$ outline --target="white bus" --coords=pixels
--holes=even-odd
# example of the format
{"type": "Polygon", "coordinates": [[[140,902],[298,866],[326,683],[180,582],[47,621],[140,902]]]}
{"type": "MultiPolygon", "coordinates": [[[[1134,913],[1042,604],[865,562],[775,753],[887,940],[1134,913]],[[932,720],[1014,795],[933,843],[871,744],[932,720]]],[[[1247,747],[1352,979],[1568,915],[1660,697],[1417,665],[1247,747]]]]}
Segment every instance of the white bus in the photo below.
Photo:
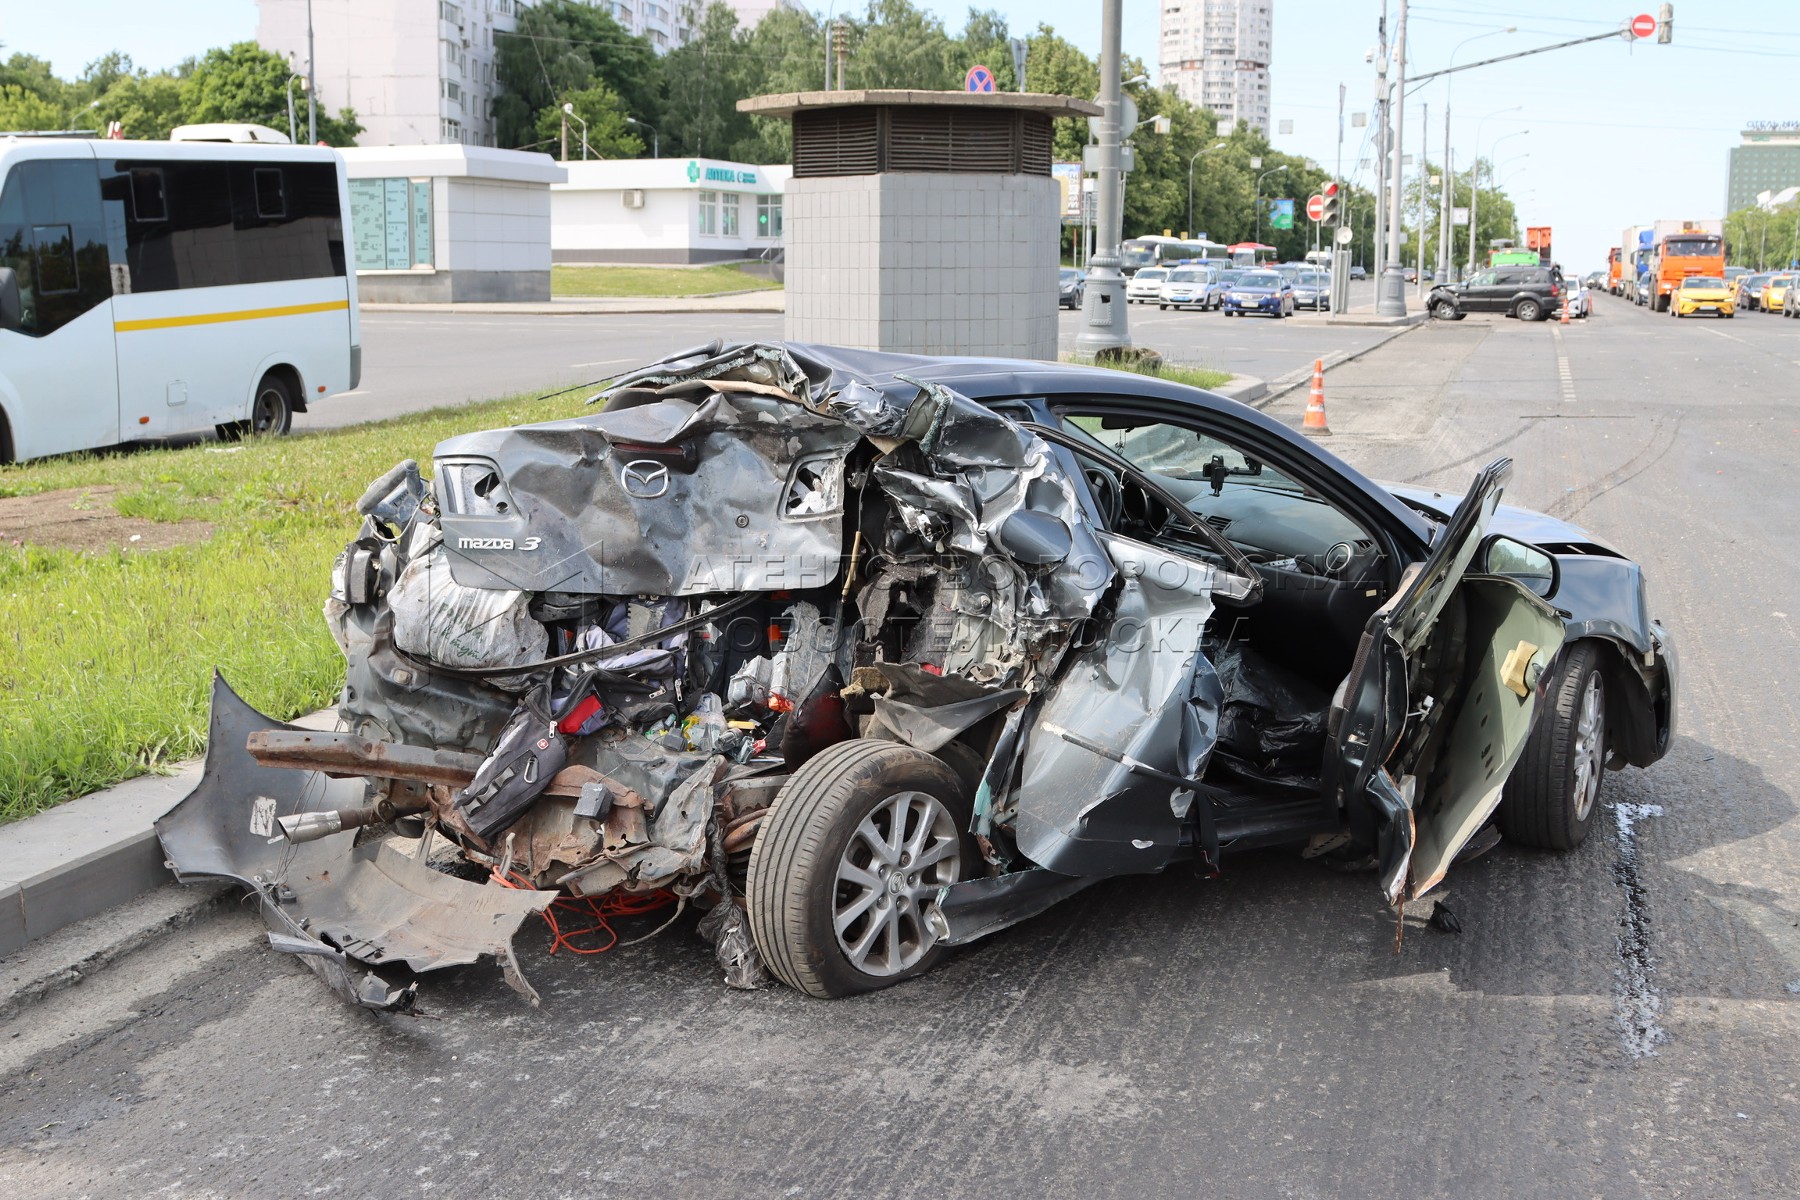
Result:
{"type": "Polygon", "coordinates": [[[1228,256],[1226,246],[1201,238],[1186,239],[1163,235],[1153,235],[1126,240],[1121,243],[1121,273],[1131,277],[1144,267],[1172,267],[1182,262],[1216,260],[1223,262],[1228,256]]]}
{"type": "Polygon", "coordinates": [[[328,149],[285,146],[0,138],[0,463],[213,429],[223,437],[287,432],[292,416],[327,395],[355,389],[360,372],[360,335],[354,278],[347,265],[345,222],[349,196],[341,158],[328,149]]]}

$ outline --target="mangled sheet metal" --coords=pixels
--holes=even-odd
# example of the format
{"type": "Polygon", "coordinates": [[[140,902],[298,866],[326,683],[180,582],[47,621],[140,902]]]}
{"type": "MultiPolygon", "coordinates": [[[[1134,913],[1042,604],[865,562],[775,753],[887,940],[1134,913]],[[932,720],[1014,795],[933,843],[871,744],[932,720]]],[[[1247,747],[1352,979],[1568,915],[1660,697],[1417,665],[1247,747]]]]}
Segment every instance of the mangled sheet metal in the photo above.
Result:
{"type": "Polygon", "coordinates": [[[515,968],[511,941],[526,917],[547,907],[556,893],[482,886],[445,875],[385,841],[358,846],[354,829],[295,845],[280,833],[280,821],[302,813],[355,806],[365,793],[363,781],[261,766],[244,749],[248,735],[271,729],[294,729],[270,721],[239,698],[221,678],[214,679],[207,764],[200,785],[155,826],[170,865],[181,881],[224,880],[240,884],[258,897],[274,949],[296,955],[344,999],[377,1010],[404,1010],[412,1005],[416,985],[391,983],[351,962],[374,967],[395,963],[417,972],[473,963],[485,955],[499,959],[513,987],[536,1003],[536,995],[515,968]]]}

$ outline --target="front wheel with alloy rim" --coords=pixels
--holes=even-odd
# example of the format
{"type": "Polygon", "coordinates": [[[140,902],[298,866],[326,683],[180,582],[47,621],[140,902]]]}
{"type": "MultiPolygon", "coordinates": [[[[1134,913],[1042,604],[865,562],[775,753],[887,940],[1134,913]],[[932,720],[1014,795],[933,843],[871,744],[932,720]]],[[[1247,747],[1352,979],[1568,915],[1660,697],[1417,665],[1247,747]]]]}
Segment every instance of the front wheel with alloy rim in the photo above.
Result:
{"type": "Polygon", "coordinates": [[[1455,304],[1447,300],[1439,300],[1432,305],[1431,312],[1434,317],[1440,320],[1453,320],[1458,318],[1459,314],[1455,304]]]}
{"type": "Polygon", "coordinates": [[[882,988],[929,971],[945,953],[930,925],[938,888],[960,881],[978,860],[966,834],[970,811],[963,783],[952,769],[933,755],[896,743],[858,739],[837,744],[808,761],[785,783],[757,833],[748,868],[747,907],[753,936],[770,972],[783,982],[814,997],[839,997],[882,988]]]}
{"type": "Polygon", "coordinates": [[[1501,830],[1510,840],[1530,847],[1568,851],[1580,845],[1592,826],[1607,755],[1605,682],[1600,647],[1589,641],[1577,643],[1568,655],[1558,677],[1545,696],[1546,709],[1540,712],[1521,758],[1507,782],[1497,816],[1501,830]]]}

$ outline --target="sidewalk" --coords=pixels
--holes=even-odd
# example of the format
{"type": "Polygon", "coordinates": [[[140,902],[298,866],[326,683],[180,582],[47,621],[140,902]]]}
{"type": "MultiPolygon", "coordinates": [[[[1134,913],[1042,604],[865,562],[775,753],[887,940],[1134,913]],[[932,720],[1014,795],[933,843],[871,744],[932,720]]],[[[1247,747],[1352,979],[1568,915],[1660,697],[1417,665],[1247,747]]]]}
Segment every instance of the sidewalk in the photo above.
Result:
{"type": "Polygon", "coordinates": [[[785,311],[785,289],[754,289],[744,291],[685,297],[559,297],[543,302],[423,303],[362,303],[359,311],[389,313],[553,315],[557,316],[689,313],[779,313],[785,311]]]}

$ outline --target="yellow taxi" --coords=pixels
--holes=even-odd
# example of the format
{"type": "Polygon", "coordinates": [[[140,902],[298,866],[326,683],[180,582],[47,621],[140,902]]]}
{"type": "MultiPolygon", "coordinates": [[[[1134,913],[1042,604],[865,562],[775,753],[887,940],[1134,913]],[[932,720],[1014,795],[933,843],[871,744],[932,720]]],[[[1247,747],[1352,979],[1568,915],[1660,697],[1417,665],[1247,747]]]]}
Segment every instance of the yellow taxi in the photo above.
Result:
{"type": "Polygon", "coordinates": [[[1785,292],[1795,277],[1791,274],[1775,274],[1770,277],[1763,289],[1759,304],[1763,311],[1781,313],[1785,292]]]}
{"type": "Polygon", "coordinates": [[[1722,277],[1690,276],[1683,279],[1672,300],[1670,312],[1677,318],[1704,312],[1724,317],[1734,317],[1735,305],[1732,291],[1722,277]]]}

